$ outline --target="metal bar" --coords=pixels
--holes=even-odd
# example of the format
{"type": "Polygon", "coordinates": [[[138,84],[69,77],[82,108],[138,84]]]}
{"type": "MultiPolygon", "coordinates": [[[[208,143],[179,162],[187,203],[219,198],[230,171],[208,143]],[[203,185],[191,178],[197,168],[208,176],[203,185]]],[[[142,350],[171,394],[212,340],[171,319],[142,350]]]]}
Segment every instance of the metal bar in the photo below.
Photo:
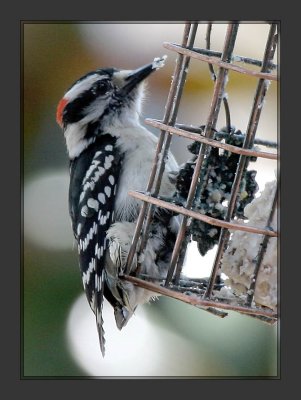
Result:
{"type": "MultiPolygon", "coordinates": [[[[253,144],[259,120],[262,110],[262,106],[267,90],[266,80],[260,79],[258,83],[253,105],[246,133],[245,142],[244,140],[243,148],[249,148],[253,146],[253,144]]],[[[232,188],[226,217],[226,221],[230,221],[237,202],[237,198],[240,187],[242,177],[247,165],[248,160],[247,156],[241,155],[240,156],[232,188]]],[[[221,231],[217,250],[208,286],[205,295],[206,298],[210,298],[212,292],[222,256],[229,239],[230,232],[223,228],[221,231]]],[[[276,41],[277,37],[275,36],[276,28],[276,24],[271,24],[269,35],[268,37],[265,51],[262,70],[264,71],[268,70],[268,66],[274,55],[276,48],[276,41]]]]}
{"type": "Polygon", "coordinates": [[[204,300],[198,296],[190,296],[153,283],[128,275],[124,275],[119,278],[130,282],[137,286],[141,287],[168,297],[174,298],[184,302],[188,304],[193,305],[197,307],[209,307],[227,310],[236,311],[244,314],[259,315],[265,316],[273,319],[277,319],[277,313],[267,311],[263,309],[257,308],[251,308],[243,306],[239,306],[225,303],[217,301],[204,300]]]}
{"type": "MultiPolygon", "coordinates": [[[[174,102],[172,111],[167,124],[165,126],[174,125],[177,116],[180,103],[189,66],[190,61],[190,57],[185,57],[181,62],[181,66],[178,79],[177,78],[178,83],[176,86],[176,91],[174,95],[174,102]]],[[[157,175],[154,182],[154,186],[153,195],[157,195],[159,193],[162,179],[165,168],[165,162],[168,156],[168,153],[171,141],[172,135],[168,133],[164,145],[157,175]]],[[[148,238],[151,221],[153,217],[153,206],[148,208],[147,215],[144,226],[144,231],[142,235],[140,248],[139,251],[142,252],[145,247],[148,238]]],[[[193,46],[196,35],[198,24],[193,24],[189,40],[187,45],[189,49],[193,46]]],[[[164,129],[165,133],[168,131],[164,129]]],[[[139,271],[139,265],[138,268],[139,271]]]]}
{"type": "MultiPolygon", "coordinates": [[[[257,66],[262,67],[262,61],[248,57],[246,57],[238,55],[233,55],[231,59],[231,62],[241,62],[243,63],[257,66]]],[[[218,58],[221,58],[222,53],[220,52],[215,51],[207,49],[200,48],[194,47],[192,50],[196,52],[204,55],[211,56],[218,58]]],[[[277,69],[277,65],[271,62],[269,65],[270,70],[271,69],[277,69]]]]}
{"type": "MultiPolygon", "coordinates": [[[[148,205],[147,203],[143,203],[140,210],[139,215],[136,222],[136,226],[127,260],[125,270],[126,273],[130,273],[133,260],[134,256],[136,252],[137,244],[140,237],[145,215],[147,210],[148,205]]],[[[165,113],[163,121],[167,123],[173,108],[174,98],[176,92],[177,86],[177,82],[180,72],[182,61],[184,57],[183,55],[179,54],[177,63],[175,68],[174,75],[168,97],[165,109],[165,113]]],[[[158,140],[156,151],[152,168],[146,190],[150,191],[153,185],[157,171],[158,164],[160,155],[164,141],[166,133],[163,131],[161,131],[160,136],[158,140]]],[[[186,46],[188,41],[191,24],[187,23],[185,25],[182,42],[182,46],[186,46]]]]}
{"type": "Polygon", "coordinates": [[[263,72],[255,71],[229,63],[222,61],[218,58],[201,54],[193,50],[189,50],[178,45],[167,42],[164,42],[163,46],[169,50],[173,50],[179,53],[184,55],[188,55],[192,58],[212,64],[218,65],[220,67],[234,71],[242,74],[246,74],[253,77],[270,80],[277,81],[278,79],[278,74],[267,73],[263,72]]]}
{"type": "Polygon", "coordinates": [[[277,319],[271,318],[265,316],[255,315],[249,314],[248,316],[261,321],[262,322],[266,323],[270,325],[274,325],[277,321],[277,319]]]}
{"type": "MultiPolygon", "coordinates": [[[[213,130],[215,127],[223,95],[226,82],[225,78],[229,72],[226,69],[220,68],[218,76],[215,82],[213,96],[205,130],[205,136],[210,138],[213,134],[213,130]]],[[[185,215],[182,219],[179,230],[174,247],[168,272],[165,285],[167,286],[172,279],[177,262],[182,242],[183,242],[186,232],[187,222],[188,218],[185,215]]],[[[190,209],[192,205],[197,185],[199,179],[199,175],[204,158],[205,155],[206,145],[202,144],[197,159],[186,203],[186,208],[190,209]]],[[[222,60],[227,61],[232,55],[234,45],[237,34],[238,24],[229,24],[225,41],[222,60]]]]}
{"type": "MultiPolygon", "coordinates": [[[[180,75],[175,96],[175,101],[173,111],[168,122],[165,126],[170,126],[175,124],[184,87],[187,75],[190,62],[190,57],[184,57],[183,65],[180,71],[180,75]]],[[[163,154],[161,161],[155,189],[154,193],[155,195],[159,193],[162,177],[165,167],[165,160],[168,155],[168,151],[170,146],[172,135],[169,134],[167,137],[163,154]]],[[[191,36],[188,44],[188,48],[192,47],[195,39],[197,30],[198,24],[194,24],[192,30],[191,36]]],[[[162,129],[166,132],[168,130],[162,129]]]]}
{"type": "Polygon", "coordinates": [[[185,131],[181,129],[169,126],[166,125],[156,120],[150,119],[146,119],[145,121],[147,124],[160,129],[163,129],[173,134],[190,139],[190,140],[197,141],[201,143],[204,143],[211,146],[221,148],[237,154],[240,154],[252,157],[259,157],[268,159],[277,160],[278,158],[277,154],[273,153],[258,151],[254,150],[246,149],[236,146],[228,144],[212,139],[185,131]]]}
{"type": "Polygon", "coordinates": [[[267,235],[273,237],[277,237],[279,233],[273,230],[259,228],[248,225],[242,224],[235,222],[229,222],[224,220],[220,220],[194,211],[182,206],[178,206],[176,205],[144,193],[133,191],[129,191],[128,194],[133,197],[140,200],[165,208],[188,217],[203,221],[211,225],[212,225],[233,230],[238,230],[256,234],[260,234],[267,235]]]}
{"type": "MultiPolygon", "coordinates": [[[[192,125],[180,124],[178,123],[173,126],[175,127],[189,132],[203,134],[203,129],[192,125]]],[[[277,148],[278,146],[277,142],[269,141],[264,139],[256,138],[254,140],[254,144],[260,145],[272,148],[277,148]]],[[[215,136],[219,138],[228,138],[230,134],[226,132],[216,131],[215,136]]],[[[231,137],[238,139],[244,139],[246,135],[242,134],[231,133],[231,137]]],[[[156,121],[162,123],[162,121],[160,120],[152,119],[148,119],[148,121],[156,121]]]]}
{"type": "Polygon", "coordinates": [[[188,236],[187,234],[184,238],[179,254],[175,270],[174,281],[175,284],[178,284],[179,281],[181,276],[182,266],[184,262],[188,244],[190,241],[188,236]]]}
{"type": "MultiPolygon", "coordinates": [[[[268,244],[270,237],[268,236],[264,236],[259,252],[257,256],[257,261],[255,266],[252,280],[248,291],[247,292],[246,306],[251,306],[252,302],[255,292],[256,284],[259,271],[265,254],[267,249],[268,244]]],[[[278,187],[277,185],[275,192],[274,198],[270,214],[267,222],[267,226],[270,226],[272,222],[275,213],[278,196],[278,187]]]]}

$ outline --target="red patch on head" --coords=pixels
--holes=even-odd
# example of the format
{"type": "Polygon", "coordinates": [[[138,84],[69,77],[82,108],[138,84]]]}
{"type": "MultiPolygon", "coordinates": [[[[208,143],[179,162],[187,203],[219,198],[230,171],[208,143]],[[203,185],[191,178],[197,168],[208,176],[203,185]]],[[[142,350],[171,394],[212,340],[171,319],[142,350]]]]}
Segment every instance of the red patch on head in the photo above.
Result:
{"type": "Polygon", "coordinates": [[[58,124],[62,127],[63,125],[62,116],[63,118],[63,112],[65,107],[68,102],[69,101],[65,98],[62,98],[58,104],[57,109],[56,116],[56,120],[58,124]]]}

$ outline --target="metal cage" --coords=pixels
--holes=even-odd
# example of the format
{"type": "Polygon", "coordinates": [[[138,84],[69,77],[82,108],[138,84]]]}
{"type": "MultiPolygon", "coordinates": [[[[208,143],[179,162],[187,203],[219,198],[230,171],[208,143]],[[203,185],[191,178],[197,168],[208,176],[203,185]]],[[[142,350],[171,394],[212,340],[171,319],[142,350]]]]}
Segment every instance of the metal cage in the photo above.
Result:
{"type": "Polygon", "coordinates": [[[212,24],[207,24],[206,49],[193,47],[199,23],[185,23],[182,44],[164,43],[165,48],[177,53],[177,60],[165,109],[165,114],[162,121],[151,119],[144,121],[149,125],[160,130],[156,153],[146,190],[144,193],[132,191],[128,195],[143,201],[127,262],[125,273],[121,278],[147,289],[185,302],[203,309],[221,317],[227,316],[226,310],[230,310],[250,315],[272,324],[276,322],[278,314],[274,310],[255,304],[254,299],[257,278],[270,237],[278,237],[278,232],[270,227],[276,209],[279,191],[275,191],[274,199],[269,213],[266,217],[266,228],[243,224],[233,219],[233,215],[241,188],[243,173],[251,157],[278,160],[276,151],[260,151],[253,145],[259,143],[272,148],[273,144],[262,141],[256,137],[257,126],[263,110],[263,104],[270,81],[278,82],[277,66],[272,61],[276,52],[279,30],[279,23],[270,23],[263,59],[259,60],[234,55],[233,51],[240,23],[228,23],[222,53],[210,50],[210,36],[212,24]],[[153,282],[146,277],[139,275],[139,271],[131,272],[134,255],[142,251],[148,239],[149,229],[155,207],[161,207],[181,215],[180,227],[174,247],[166,279],[159,284],[153,282]],[[218,282],[222,258],[229,243],[230,235],[232,231],[244,231],[258,235],[262,238],[257,254],[253,275],[247,295],[243,298],[239,296],[229,299],[221,298],[215,288],[218,282]],[[224,219],[213,218],[198,211],[194,204],[196,193],[202,190],[205,177],[202,168],[211,148],[220,148],[239,155],[235,176],[224,219]],[[258,80],[257,86],[246,132],[243,136],[242,146],[232,145],[217,139],[216,132],[217,119],[223,102],[227,108],[227,102],[224,92],[228,79],[228,70],[230,70],[258,80]],[[198,152],[187,198],[181,205],[158,196],[167,154],[174,134],[199,143],[200,147],[198,152]],[[211,104],[206,124],[203,128],[176,123],[181,98],[192,58],[209,64],[214,82],[211,104]],[[188,227],[192,220],[202,221],[214,227],[221,227],[215,258],[210,276],[206,283],[188,279],[183,283],[181,273],[188,239],[188,227]],[[219,70],[215,74],[212,65],[219,70]],[[245,67],[249,63],[253,68],[245,67]],[[259,67],[255,71],[254,66],[259,67]]]}

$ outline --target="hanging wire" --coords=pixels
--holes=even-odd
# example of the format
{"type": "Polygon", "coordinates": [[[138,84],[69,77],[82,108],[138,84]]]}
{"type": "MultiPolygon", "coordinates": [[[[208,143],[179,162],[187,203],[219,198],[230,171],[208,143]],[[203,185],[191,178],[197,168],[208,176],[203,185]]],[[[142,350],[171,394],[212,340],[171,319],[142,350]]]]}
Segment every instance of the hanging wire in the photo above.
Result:
{"type": "MultiPolygon", "coordinates": [[[[227,132],[231,134],[231,123],[230,110],[227,98],[226,98],[224,94],[223,98],[224,108],[225,109],[226,123],[227,132]]],[[[206,38],[206,50],[210,50],[211,44],[211,39],[212,23],[208,23],[207,27],[206,38]]],[[[216,74],[214,70],[213,64],[208,64],[209,70],[211,74],[212,79],[215,83],[216,79],[216,74]]]]}

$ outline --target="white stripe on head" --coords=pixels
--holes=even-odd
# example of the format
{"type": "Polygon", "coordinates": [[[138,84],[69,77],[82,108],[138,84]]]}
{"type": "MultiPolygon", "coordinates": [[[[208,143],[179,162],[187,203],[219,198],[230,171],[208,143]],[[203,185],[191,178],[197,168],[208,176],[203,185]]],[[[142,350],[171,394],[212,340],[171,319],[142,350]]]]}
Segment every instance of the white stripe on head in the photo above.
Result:
{"type": "Polygon", "coordinates": [[[91,87],[96,81],[101,80],[107,78],[107,75],[102,75],[104,76],[95,73],[95,74],[90,75],[78,82],[73,86],[71,88],[68,92],[65,93],[64,98],[68,99],[69,102],[73,101],[76,98],[82,93],[91,88],[91,87]]]}
{"type": "Polygon", "coordinates": [[[89,122],[93,122],[97,120],[104,112],[108,104],[104,101],[111,95],[107,95],[100,98],[96,98],[89,106],[85,108],[86,117],[82,118],[79,122],[81,125],[85,125],[89,123],[89,122]]]}

